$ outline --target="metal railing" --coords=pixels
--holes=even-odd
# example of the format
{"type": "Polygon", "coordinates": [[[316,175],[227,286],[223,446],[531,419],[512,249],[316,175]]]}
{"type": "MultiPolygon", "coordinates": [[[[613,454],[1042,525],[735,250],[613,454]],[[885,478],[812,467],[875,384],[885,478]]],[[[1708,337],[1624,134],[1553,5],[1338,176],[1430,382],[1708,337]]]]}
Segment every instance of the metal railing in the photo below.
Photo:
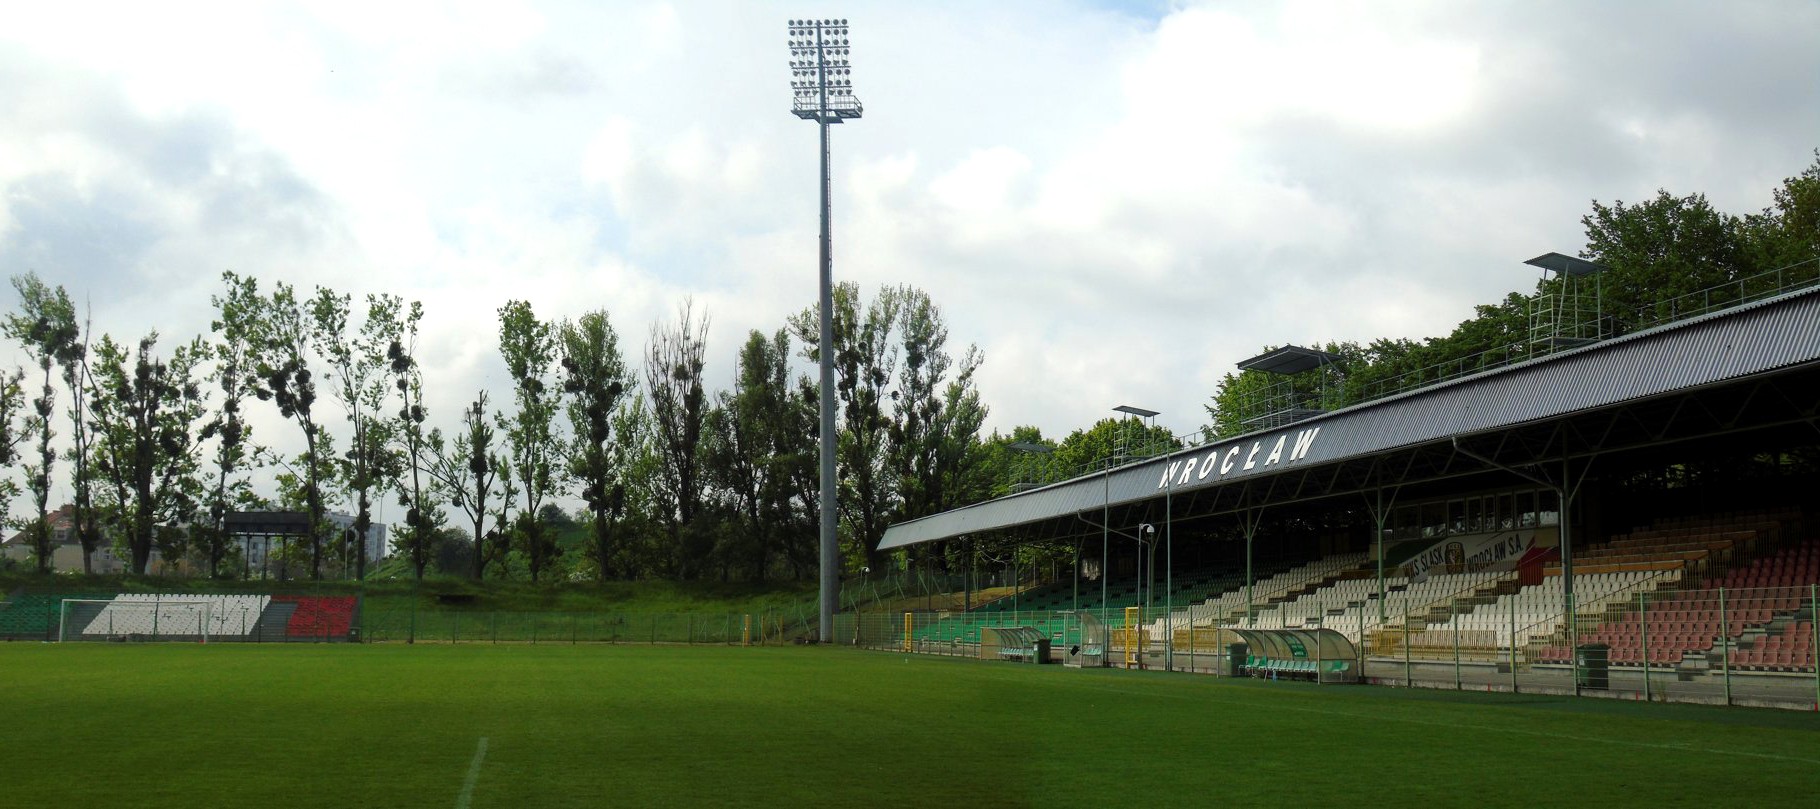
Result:
{"type": "MultiPolygon", "coordinates": [[[[1677,589],[1672,577],[1660,576],[1601,593],[1582,609],[1504,610],[1477,616],[1468,596],[1451,599],[1451,620],[1415,628],[1436,604],[1399,601],[1381,622],[1373,609],[1319,623],[1353,643],[1356,655],[1345,662],[1364,683],[1388,686],[1512,692],[1820,710],[1820,647],[1814,632],[1820,613],[1820,584],[1783,584],[1765,587],[1677,589]]],[[[1278,676],[1232,656],[1243,622],[1195,626],[1184,609],[1162,616],[1163,630],[1126,631],[1121,623],[1113,625],[1102,649],[1084,649],[1078,613],[1035,611],[973,615],[943,612],[847,613],[837,617],[838,641],[884,651],[981,658],[981,628],[1033,626],[1048,640],[1047,662],[1077,661],[1083,653],[1100,652],[1106,665],[1230,676],[1278,676]]],[[[988,648],[985,658],[1030,662],[1030,654],[988,648]]],[[[1347,604],[1302,603],[1306,598],[1294,604],[1339,613],[1347,604]]]]}

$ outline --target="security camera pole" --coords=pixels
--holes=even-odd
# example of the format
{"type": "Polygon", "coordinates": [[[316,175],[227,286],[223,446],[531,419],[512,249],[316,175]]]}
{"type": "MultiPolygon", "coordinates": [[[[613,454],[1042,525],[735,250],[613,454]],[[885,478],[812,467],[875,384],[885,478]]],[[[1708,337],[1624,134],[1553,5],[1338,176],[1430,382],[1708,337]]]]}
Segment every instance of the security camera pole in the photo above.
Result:
{"type": "Polygon", "coordinates": [[[839,565],[835,463],[835,433],[832,308],[833,290],[831,266],[829,125],[861,117],[862,107],[851,92],[847,23],[846,19],[789,20],[793,98],[792,112],[799,118],[818,122],[820,130],[820,330],[818,351],[820,362],[820,556],[819,642],[828,643],[833,641],[833,615],[839,595],[839,565]]]}

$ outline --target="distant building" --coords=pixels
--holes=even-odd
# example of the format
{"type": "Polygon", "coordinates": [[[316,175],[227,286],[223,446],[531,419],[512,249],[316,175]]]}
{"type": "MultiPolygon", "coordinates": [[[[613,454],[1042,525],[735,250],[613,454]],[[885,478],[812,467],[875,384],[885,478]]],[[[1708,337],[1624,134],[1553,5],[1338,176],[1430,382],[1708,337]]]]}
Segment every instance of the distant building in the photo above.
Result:
{"type": "MultiPolygon", "coordinates": [[[[82,548],[74,530],[74,504],[65,504],[45,517],[50,526],[52,543],[51,566],[53,570],[83,571],[82,548]]],[[[31,534],[34,527],[29,526],[0,539],[0,558],[10,559],[23,566],[34,566],[31,534]]],[[[98,574],[111,574],[127,572],[131,559],[116,554],[110,542],[102,542],[91,557],[91,571],[98,574]]],[[[155,548],[147,568],[157,572],[164,565],[155,548]]]]}
{"type": "MultiPolygon", "coordinates": [[[[51,568],[60,571],[83,571],[82,550],[74,528],[74,504],[66,504],[45,517],[51,526],[52,542],[51,568]]],[[[31,528],[27,527],[0,538],[0,558],[12,560],[21,566],[35,567],[32,554],[31,528]]],[[[103,541],[91,557],[91,572],[98,574],[115,574],[129,572],[130,556],[117,554],[111,542],[103,541]]],[[[275,554],[278,549],[277,543],[249,540],[234,543],[246,557],[242,563],[247,571],[263,570],[268,551],[275,554]]],[[[196,569],[181,559],[174,564],[164,562],[157,549],[153,547],[146,572],[156,575],[207,575],[206,565],[196,569]]],[[[387,552],[387,526],[375,523],[368,528],[364,545],[368,563],[373,564],[384,558],[387,552]]],[[[355,518],[351,515],[330,512],[324,518],[340,532],[351,531],[355,518]]]]}
{"type": "MultiPolygon", "coordinates": [[[[366,557],[369,564],[377,562],[387,555],[387,526],[375,521],[368,527],[365,544],[366,557]]],[[[355,516],[336,512],[325,513],[325,519],[344,532],[353,530],[355,516]]]]}

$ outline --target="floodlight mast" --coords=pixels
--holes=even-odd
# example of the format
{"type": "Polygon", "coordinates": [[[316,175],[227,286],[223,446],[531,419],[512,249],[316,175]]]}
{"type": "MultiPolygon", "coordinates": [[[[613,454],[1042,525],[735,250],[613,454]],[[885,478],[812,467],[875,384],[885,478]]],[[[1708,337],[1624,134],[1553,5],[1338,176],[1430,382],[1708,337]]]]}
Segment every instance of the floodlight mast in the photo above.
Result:
{"type": "Polygon", "coordinates": [[[818,640],[823,643],[833,642],[833,614],[839,595],[839,563],[836,487],[832,306],[833,290],[831,266],[829,125],[860,117],[863,109],[851,90],[847,23],[846,19],[789,20],[793,98],[792,111],[797,117],[818,122],[820,133],[820,270],[819,298],[820,320],[819,346],[820,396],[820,584],[818,640]]]}

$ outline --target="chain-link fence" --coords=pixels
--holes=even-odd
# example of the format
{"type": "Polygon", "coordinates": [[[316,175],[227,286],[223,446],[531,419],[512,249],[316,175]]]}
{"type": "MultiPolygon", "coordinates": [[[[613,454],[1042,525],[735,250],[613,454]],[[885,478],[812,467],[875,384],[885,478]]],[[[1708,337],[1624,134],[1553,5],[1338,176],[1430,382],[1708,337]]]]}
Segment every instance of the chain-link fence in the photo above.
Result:
{"type": "Polygon", "coordinates": [[[142,592],[124,592],[121,583],[91,582],[67,586],[54,582],[15,588],[0,604],[0,640],[75,641],[183,641],[267,643],[326,642],[523,643],[639,643],[727,645],[796,643],[814,638],[816,614],[811,607],[774,608],[747,613],[496,610],[473,606],[471,595],[429,599],[423,593],[391,590],[373,593],[343,584],[286,582],[281,592],[257,592],[243,582],[179,592],[167,583],[135,584],[142,592]]]}
{"type": "Polygon", "coordinates": [[[571,644],[588,643],[744,645],[767,645],[795,643],[814,636],[813,617],[784,611],[757,613],[672,613],[579,611],[537,612],[418,608],[367,612],[362,636],[370,642],[571,644]]]}
{"type": "Polygon", "coordinates": [[[358,640],[363,598],[358,590],[344,585],[300,582],[280,593],[259,592],[242,583],[188,589],[169,582],[133,582],[131,592],[122,583],[101,581],[50,582],[19,587],[8,593],[0,610],[0,640],[87,641],[324,642],[358,640]]]}
{"type": "Polygon", "coordinates": [[[1047,641],[1043,661],[1084,665],[1155,669],[1229,676],[1298,676],[1330,682],[1339,679],[1391,686],[1551,694],[1820,710],[1820,646],[1815,643],[1815,622],[1820,613],[1820,585],[1787,583],[1753,588],[1684,587],[1676,576],[1646,571],[1619,576],[1589,577],[1570,600],[1558,576],[1525,588],[1512,577],[1488,579],[1437,599],[1400,592],[1345,601],[1309,597],[1259,607],[1249,619],[1199,619],[1186,608],[1159,615],[1112,616],[1100,637],[1085,629],[1099,622],[1086,613],[1048,611],[863,613],[837,616],[837,640],[870,649],[976,658],[1031,661],[1035,651],[1005,650],[981,639],[986,628],[1029,627],[1047,641]],[[1307,639],[1324,630],[1345,639],[1345,644],[1300,650],[1293,661],[1265,661],[1252,642],[1270,632],[1307,639]],[[1322,657],[1334,648],[1351,648],[1346,660],[1322,657]],[[1347,677],[1327,679],[1330,671],[1343,671],[1347,677]]]}

